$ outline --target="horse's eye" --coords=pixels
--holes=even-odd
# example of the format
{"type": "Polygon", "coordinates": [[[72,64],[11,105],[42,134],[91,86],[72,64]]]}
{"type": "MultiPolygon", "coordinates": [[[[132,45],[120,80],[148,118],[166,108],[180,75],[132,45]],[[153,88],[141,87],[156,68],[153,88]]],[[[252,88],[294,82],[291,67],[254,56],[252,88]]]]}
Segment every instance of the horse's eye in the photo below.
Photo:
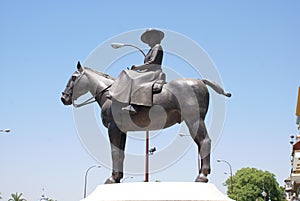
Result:
{"type": "Polygon", "coordinates": [[[77,77],[78,76],[72,75],[72,80],[75,81],[77,77]]]}

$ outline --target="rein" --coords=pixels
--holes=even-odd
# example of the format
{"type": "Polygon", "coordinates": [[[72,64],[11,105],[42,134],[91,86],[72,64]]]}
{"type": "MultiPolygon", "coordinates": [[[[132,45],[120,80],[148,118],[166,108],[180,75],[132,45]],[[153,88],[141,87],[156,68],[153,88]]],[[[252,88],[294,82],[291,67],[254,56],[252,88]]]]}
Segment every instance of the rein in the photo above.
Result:
{"type": "Polygon", "coordinates": [[[99,94],[101,98],[102,96],[107,90],[108,89],[112,86],[110,85],[107,86],[107,87],[98,93],[97,93],[90,98],[83,102],[79,104],[76,104],[73,100],[72,103],[73,101],[73,106],[76,108],[78,108],[82,106],[96,102],[96,99],[95,99],[99,94]]]}
{"type": "MultiPolygon", "coordinates": [[[[82,107],[82,106],[96,102],[96,99],[95,99],[99,94],[100,96],[100,100],[102,97],[102,96],[107,90],[108,89],[113,85],[111,84],[109,85],[101,91],[97,93],[90,98],[85,101],[81,102],[83,103],[76,104],[74,100],[72,100],[73,106],[76,108],[82,107]]],[[[81,78],[83,76],[84,72],[83,72],[77,80],[79,80],[74,84],[74,88],[75,86],[81,78]]]]}

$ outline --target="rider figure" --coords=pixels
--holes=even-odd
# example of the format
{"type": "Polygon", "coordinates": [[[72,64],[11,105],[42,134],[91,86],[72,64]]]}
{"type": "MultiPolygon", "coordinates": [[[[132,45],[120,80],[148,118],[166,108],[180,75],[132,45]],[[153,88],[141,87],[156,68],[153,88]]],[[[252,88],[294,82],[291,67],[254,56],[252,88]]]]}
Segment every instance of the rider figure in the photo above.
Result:
{"type": "Polygon", "coordinates": [[[148,29],[141,35],[141,39],[144,43],[148,44],[151,48],[145,57],[143,65],[137,66],[132,66],[131,70],[123,70],[119,76],[115,81],[110,90],[110,94],[114,100],[124,103],[128,104],[128,106],[122,108],[122,110],[126,110],[131,112],[136,113],[134,106],[136,105],[143,106],[152,106],[152,90],[155,91],[156,83],[161,83],[165,82],[165,75],[162,71],[161,67],[163,56],[163,51],[162,47],[160,43],[164,36],[164,34],[162,31],[154,29],[148,29]]]}

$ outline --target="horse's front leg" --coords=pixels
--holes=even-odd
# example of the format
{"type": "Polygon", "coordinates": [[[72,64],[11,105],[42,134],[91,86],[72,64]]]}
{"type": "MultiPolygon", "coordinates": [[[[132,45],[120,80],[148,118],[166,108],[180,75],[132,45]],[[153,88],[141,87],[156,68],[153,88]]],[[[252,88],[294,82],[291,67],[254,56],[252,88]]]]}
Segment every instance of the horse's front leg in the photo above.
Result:
{"type": "Polygon", "coordinates": [[[124,133],[118,128],[114,122],[110,122],[108,126],[108,130],[110,141],[111,146],[112,166],[112,176],[106,180],[105,184],[116,183],[120,183],[120,181],[123,177],[123,166],[125,154],[124,154],[126,139],[126,133],[124,133]]]}

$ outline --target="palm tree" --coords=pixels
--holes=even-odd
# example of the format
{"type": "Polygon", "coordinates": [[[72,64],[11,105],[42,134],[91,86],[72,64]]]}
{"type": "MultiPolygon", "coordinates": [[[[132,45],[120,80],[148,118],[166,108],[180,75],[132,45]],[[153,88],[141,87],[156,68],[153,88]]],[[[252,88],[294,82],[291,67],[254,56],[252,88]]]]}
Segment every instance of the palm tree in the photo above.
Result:
{"type": "Polygon", "coordinates": [[[21,198],[22,194],[23,193],[18,194],[17,191],[15,194],[11,194],[12,198],[11,198],[7,201],[28,201],[25,199],[21,198]]]}

